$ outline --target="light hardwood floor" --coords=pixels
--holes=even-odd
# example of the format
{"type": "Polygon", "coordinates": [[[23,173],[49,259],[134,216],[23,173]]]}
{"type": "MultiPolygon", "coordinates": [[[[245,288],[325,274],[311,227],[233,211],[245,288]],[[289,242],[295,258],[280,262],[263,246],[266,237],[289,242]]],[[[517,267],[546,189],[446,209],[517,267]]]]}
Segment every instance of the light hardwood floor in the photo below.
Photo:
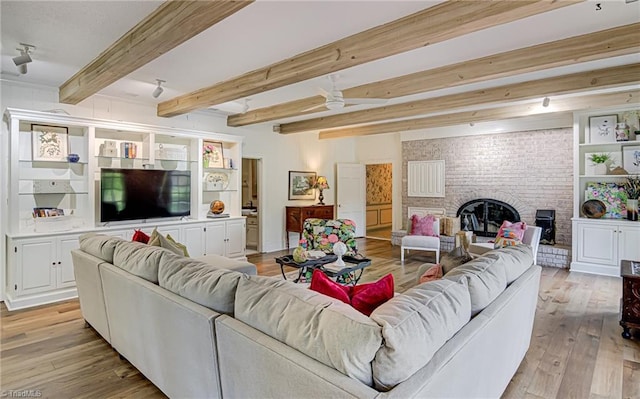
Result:
{"type": "MultiPolygon", "coordinates": [[[[618,322],[618,311],[622,283],[616,278],[570,273],[565,270],[543,268],[536,319],[530,348],[522,364],[504,394],[504,398],[640,398],[640,332],[635,331],[634,340],[623,340],[618,322]]],[[[125,360],[120,359],[117,353],[91,328],[85,328],[77,300],[9,313],[3,303],[0,311],[1,333],[0,346],[0,392],[30,390],[44,398],[160,398],[165,396],[125,360]]],[[[414,286],[417,267],[424,262],[432,261],[428,253],[410,252],[404,266],[399,263],[399,248],[391,246],[388,241],[362,239],[358,241],[358,248],[373,260],[373,265],[365,271],[362,281],[372,281],[392,271],[398,292],[414,286]]],[[[279,276],[280,270],[273,258],[286,252],[250,255],[249,260],[257,265],[260,275],[279,276]]]]}

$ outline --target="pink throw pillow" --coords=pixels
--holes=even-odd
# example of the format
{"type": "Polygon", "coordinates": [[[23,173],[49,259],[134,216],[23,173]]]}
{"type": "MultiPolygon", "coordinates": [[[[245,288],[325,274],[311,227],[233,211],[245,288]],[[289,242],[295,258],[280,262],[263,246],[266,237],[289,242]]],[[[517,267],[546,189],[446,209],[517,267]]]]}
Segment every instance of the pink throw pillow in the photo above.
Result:
{"type": "Polygon", "coordinates": [[[418,235],[438,237],[435,233],[433,228],[436,218],[432,215],[427,215],[421,218],[417,215],[412,215],[412,228],[411,235],[418,235]]]}
{"type": "Polygon", "coordinates": [[[419,279],[419,283],[425,283],[425,282],[437,280],[443,277],[443,270],[441,265],[440,264],[436,264],[431,267],[425,271],[419,279]]]}

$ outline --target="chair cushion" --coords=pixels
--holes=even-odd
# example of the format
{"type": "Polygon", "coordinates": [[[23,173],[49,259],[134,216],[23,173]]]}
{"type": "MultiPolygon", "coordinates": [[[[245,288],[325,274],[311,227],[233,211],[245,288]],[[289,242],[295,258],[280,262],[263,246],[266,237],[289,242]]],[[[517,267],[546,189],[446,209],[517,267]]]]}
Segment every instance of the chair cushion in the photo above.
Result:
{"type": "Polygon", "coordinates": [[[440,241],[438,237],[425,236],[415,235],[407,235],[402,238],[402,246],[411,247],[420,247],[432,249],[438,249],[440,245],[440,241]]]}

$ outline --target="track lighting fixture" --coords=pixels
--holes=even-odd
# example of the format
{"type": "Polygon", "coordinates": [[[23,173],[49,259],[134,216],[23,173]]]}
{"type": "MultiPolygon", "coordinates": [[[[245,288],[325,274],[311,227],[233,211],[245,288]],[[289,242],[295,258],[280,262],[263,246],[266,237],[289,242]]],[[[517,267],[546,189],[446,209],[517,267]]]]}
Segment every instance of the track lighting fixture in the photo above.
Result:
{"type": "Polygon", "coordinates": [[[161,88],[161,84],[166,82],[165,80],[157,79],[156,78],[157,84],[157,86],[153,92],[152,95],[154,98],[158,98],[163,92],[164,90],[162,86],[161,88]]]}
{"type": "Polygon", "coordinates": [[[33,61],[31,57],[30,58],[30,53],[35,50],[35,46],[27,44],[21,43],[22,48],[17,48],[18,51],[20,51],[20,56],[14,57],[13,60],[14,64],[18,67],[19,74],[27,74],[27,64],[33,61]]]}
{"type": "Polygon", "coordinates": [[[548,97],[546,97],[544,98],[542,103],[543,107],[548,107],[550,103],[550,98],[548,97]]]}

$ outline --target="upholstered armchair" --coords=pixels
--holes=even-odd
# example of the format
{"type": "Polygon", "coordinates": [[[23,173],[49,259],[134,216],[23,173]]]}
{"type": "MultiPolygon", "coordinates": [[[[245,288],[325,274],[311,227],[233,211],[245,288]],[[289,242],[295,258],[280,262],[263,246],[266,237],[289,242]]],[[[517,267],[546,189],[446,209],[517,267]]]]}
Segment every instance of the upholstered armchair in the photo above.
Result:
{"type": "MultiPolygon", "coordinates": [[[[522,239],[522,243],[530,245],[532,247],[533,257],[534,264],[537,264],[537,254],[539,246],[542,231],[542,227],[527,225],[522,239]]],[[[494,249],[495,244],[490,242],[488,243],[470,243],[468,250],[473,256],[479,256],[493,249],[494,249]]]]}
{"type": "MultiPolygon", "coordinates": [[[[435,263],[439,263],[440,243],[439,235],[440,229],[440,219],[430,215],[432,225],[432,229],[427,234],[423,231],[416,233],[416,229],[411,226],[408,226],[408,234],[403,237],[401,243],[401,262],[404,262],[405,250],[410,250],[431,251],[435,252],[435,263]]],[[[420,218],[416,216],[410,218],[410,222],[415,223],[420,218]]],[[[424,224],[428,219],[422,219],[424,224]]]]}
{"type": "Polygon", "coordinates": [[[346,255],[355,256],[357,253],[355,234],[356,227],[354,222],[349,219],[328,219],[309,218],[304,221],[303,226],[303,238],[301,244],[309,250],[320,250],[326,253],[333,253],[333,245],[337,242],[343,242],[347,247],[347,251],[346,255]]]}

